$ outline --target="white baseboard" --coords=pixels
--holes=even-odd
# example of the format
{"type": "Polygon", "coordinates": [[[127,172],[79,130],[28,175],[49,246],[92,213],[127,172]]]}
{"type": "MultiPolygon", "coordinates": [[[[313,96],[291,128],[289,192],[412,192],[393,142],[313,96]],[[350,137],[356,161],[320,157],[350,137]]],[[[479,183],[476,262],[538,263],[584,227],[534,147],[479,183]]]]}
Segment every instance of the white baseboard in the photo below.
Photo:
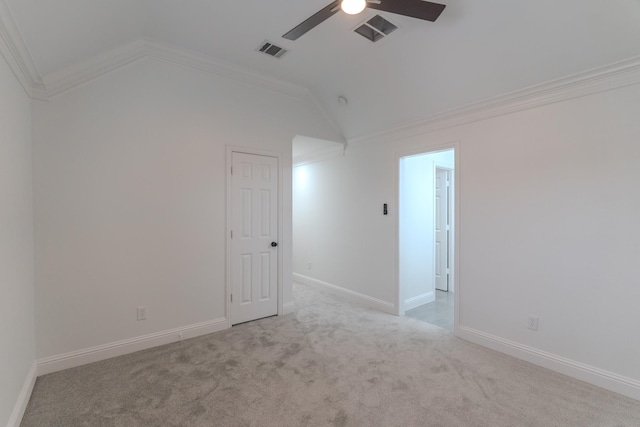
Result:
{"type": "Polygon", "coordinates": [[[404,310],[407,311],[425,304],[435,301],[435,292],[431,291],[405,300],[404,305],[404,310]]]}
{"type": "Polygon", "coordinates": [[[640,400],[640,381],[620,375],[531,347],[464,326],[459,326],[456,335],[461,338],[492,349],[515,357],[557,372],[580,380],[635,399],[640,400]]]}
{"type": "Polygon", "coordinates": [[[284,315],[292,313],[295,311],[295,303],[293,301],[283,304],[283,312],[282,314],[284,315]]]}
{"type": "Polygon", "coordinates": [[[38,376],[95,362],[174,342],[223,330],[229,327],[226,317],[151,334],[97,346],[37,360],[37,372],[38,376]]]}
{"type": "Polygon", "coordinates": [[[374,308],[387,313],[395,315],[396,311],[395,305],[391,303],[366,295],[332,284],[306,276],[297,273],[293,273],[293,280],[310,286],[319,287],[342,297],[361,304],[371,308],[374,308]]]}
{"type": "Polygon", "coordinates": [[[32,393],[37,376],[36,377],[37,367],[35,360],[31,366],[24,383],[18,398],[8,422],[7,427],[19,427],[32,393]]]}

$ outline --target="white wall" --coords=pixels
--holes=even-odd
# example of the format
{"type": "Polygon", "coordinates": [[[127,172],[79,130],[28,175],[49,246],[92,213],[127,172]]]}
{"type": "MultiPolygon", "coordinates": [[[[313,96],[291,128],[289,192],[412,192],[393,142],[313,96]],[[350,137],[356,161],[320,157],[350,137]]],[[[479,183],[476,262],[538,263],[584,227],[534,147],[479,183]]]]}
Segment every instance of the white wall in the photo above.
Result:
{"type": "Polygon", "coordinates": [[[152,60],[142,60],[34,107],[34,142],[36,253],[37,358],[44,358],[225,317],[226,197],[226,145],[254,147],[282,154],[284,226],[280,255],[284,257],[284,303],[291,301],[291,140],[299,133],[322,138],[335,138],[310,102],[194,70],[152,60]],[[136,306],[146,305],[148,321],[136,322],[136,306]]]}
{"type": "MultiPolygon", "coordinates": [[[[640,250],[640,198],[637,185],[640,181],[640,85],[634,85],[397,141],[369,145],[362,143],[350,146],[344,158],[307,165],[308,187],[313,194],[306,206],[295,192],[295,245],[303,253],[294,257],[294,270],[345,288],[395,303],[395,206],[391,204],[388,218],[381,215],[381,202],[397,200],[395,160],[400,153],[459,142],[459,234],[459,326],[470,336],[483,337],[516,348],[520,346],[540,360],[545,357],[558,367],[566,363],[583,371],[640,385],[640,324],[637,317],[640,292],[638,257],[640,250]],[[540,316],[539,333],[525,328],[528,314],[540,316]],[[304,271],[306,258],[314,259],[314,270],[304,271]]],[[[638,385],[633,392],[640,396],[638,385]]]]}
{"type": "Polygon", "coordinates": [[[461,324],[640,381],[640,324],[637,317],[640,292],[638,273],[638,256],[640,248],[640,199],[637,186],[640,181],[640,145],[637,140],[640,132],[640,86],[636,85],[468,126],[459,130],[463,145],[461,152],[461,236],[460,260],[463,297],[460,310],[461,324]],[[540,315],[540,331],[536,333],[524,329],[527,314],[540,315]]]}
{"type": "MultiPolygon", "coordinates": [[[[18,402],[23,385],[29,382],[29,373],[35,358],[34,328],[33,249],[33,208],[31,134],[31,112],[30,101],[2,57],[0,57],[0,334],[2,341],[0,356],[0,425],[7,425],[15,409],[19,411],[20,402],[18,402]]],[[[14,413],[12,422],[21,414],[14,413]]]]}
{"type": "Polygon", "coordinates": [[[395,251],[394,234],[397,211],[394,201],[393,190],[395,180],[383,171],[375,170],[383,161],[376,153],[358,149],[357,154],[348,154],[344,157],[337,157],[333,160],[294,167],[294,217],[293,225],[294,243],[293,272],[392,304],[395,299],[395,274],[393,264],[388,261],[393,260],[395,251]],[[383,203],[388,203],[389,215],[383,216],[383,203]],[[308,269],[309,260],[313,268],[308,269]]]}
{"type": "Polygon", "coordinates": [[[454,167],[454,153],[452,149],[440,152],[407,156],[400,159],[399,210],[399,279],[402,305],[400,313],[435,300],[434,243],[435,239],[434,230],[434,208],[435,188],[434,177],[436,164],[443,166],[454,167]]]}

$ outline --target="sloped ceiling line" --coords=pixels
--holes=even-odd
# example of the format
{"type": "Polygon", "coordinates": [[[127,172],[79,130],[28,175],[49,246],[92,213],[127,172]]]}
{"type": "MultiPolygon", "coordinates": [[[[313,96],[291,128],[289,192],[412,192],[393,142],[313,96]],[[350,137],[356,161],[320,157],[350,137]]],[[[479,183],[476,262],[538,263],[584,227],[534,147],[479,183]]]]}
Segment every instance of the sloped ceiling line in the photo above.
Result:
{"type": "Polygon", "coordinates": [[[41,77],[36,68],[34,62],[17,25],[9,8],[4,0],[0,0],[0,54],[2,55],[29,97],[38,99],[42,99],[46,98],[46,89],[41,77]]]}
{"type": "Polygon", "coordinates": [[[342,136],[342,132],[327,112],[309,90],[303,87],[238,68],[228,64],[223,64],[205,56],[147,39],[138,40],[48,75],[43,78],[39,74],[29,51],[10,10],[4,0],[0,0],[0,53],[5,59],[28,96],[34,99],[46,100],[100,77],[108,73],[144,58],[151,58],[195,69],[246,84],[255,86],[300,99],[314,106],[338,135],[342,136]]]}
{"type": "Polygon", "coordinates": [[[307,101],[309,91],[305,88],[279,79],[271,78],[249,70],[240,68],[230,64],[216,61],[209,57],[165,44],[150,40],[144,40],[148,55],[155,58],[196,69],[240,82],[294,97],[307,101]]]}
{"type": "Polygon", "coordinates": [[[362,144],[383,143],[429,133],[482,120],[580,97],[637,84],[640,84],[640,56],[589,70],[563,78],[532,86],[455,109],[439,113],[377,133],[347,139],[350,146],[355,146],[362,144]]]}
{"type": "Polygon", "coordinates": [[[110,72],[118,69],[143,58],[147,57],[148,53],[145,47],[144,42],[140,40],[126,45],[79,63],[55,73],[50,74],[44,77],[44,81],[47,95],[50,98],[60,94],[98,78],[110,72]]]}
{"type": "Polygon", "coordinates": [[[341,147],[332,147],[325,150],[301,155],[293,158],[293,165],[296,167],[310,164],[326,160],[340,157],[344,155],[344,147],[340,146],[341,147]]]}
{"type": "Polygon", "coordinates": [[[255,86],[298,98],[308,100],[308,92],[305,88],[235,67],[229,64],[224,64],[213,60],[207,57],[159,42],[147,39],[141,39],[88,60],[44,77],[48,96],[55,96],[107,73],[145,57],[152,58],[195,69],[246,84],[255,86]]]}
{"type": "Polygon", "coordinates": [[[308,90],[308,95],[309,99],[317,109],[322,114],[325,119],[336,133],[340,136],[340,140],[335,142],[341,142],[346,146],[347,141],[342,131],[335,121],[331,116],[326,110],[323,105],[312,91],[308,90]]]}
{"type": "MultiPolygon", "coordinates": [[[[208,57],[151,40],[142,39],[63,70],[43,77],[39,75],[33,60],[10,10],[4,0],[0,0],[0,52],[7,62],[29,96],[36,99],[48,99],[142,58],[148,57],[196,69],[240,82],[301,99],[314,105],[339,135],[343,134],[314,94],[306,88],[231,65],[218,62],[208,57]]],[[[509,93],[451,110],[435,114],[376,133],[347,138],[349,145],[356,146],[362,143],[381,143],[444,129],[565,100],[640,83],[640,56],[509,93]]]]}
{"type": "Polygon", "coordinates": [[[54,73],[41,77],[36,68],[35,64],[10,10],[5,0],[0,0],[0,52],[7,62],[29,96],[33,98],[45,100],[99,77],[107,73],[145,57],[149,57],[189,67],[230,79],[309,101],[309,92],[306,88],[236,67],[229,64],[223,64],[205,56],[151,40],[143,39],[125,45],[54,73]]]}
{"type": "MultiPolygon", "coordinates": [[[[532,86],[455,109],[439,113],[404,124],[378,133],[346,139],[352,147],[361,143],[384,142],[432,132],[498,116],[622,87],[640,83],[640,56],[551,81],[532,86]]],[[[237,68],[231,65],[220,63],[204,56],[151,40],[140,40],[78,65],[68,68],[59,73],[45,77],[46,94],[49,98],[144,57],[148,57],[192,68],[244,83],[298,98],[314,105],[337,133],[342,136],[342,131],[311,91],[299,86],[237,68]]]]}

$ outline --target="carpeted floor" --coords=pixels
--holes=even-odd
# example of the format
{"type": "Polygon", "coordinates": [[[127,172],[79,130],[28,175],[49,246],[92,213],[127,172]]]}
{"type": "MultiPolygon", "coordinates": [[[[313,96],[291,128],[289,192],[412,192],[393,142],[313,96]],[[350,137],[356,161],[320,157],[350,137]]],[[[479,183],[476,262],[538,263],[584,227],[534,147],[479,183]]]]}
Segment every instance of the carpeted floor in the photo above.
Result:
{"type": "Polygon", "coordinates": [[[640,402],[601,389],[455,338],[449,331],[413,319],[396,317],[357,306],[303,285],[294,285],[294,296],[297,308],[296,313],[235,326],[228,330],[44,376],[38,379],[21,426],[404,426],[640,426],[640,402]]]}

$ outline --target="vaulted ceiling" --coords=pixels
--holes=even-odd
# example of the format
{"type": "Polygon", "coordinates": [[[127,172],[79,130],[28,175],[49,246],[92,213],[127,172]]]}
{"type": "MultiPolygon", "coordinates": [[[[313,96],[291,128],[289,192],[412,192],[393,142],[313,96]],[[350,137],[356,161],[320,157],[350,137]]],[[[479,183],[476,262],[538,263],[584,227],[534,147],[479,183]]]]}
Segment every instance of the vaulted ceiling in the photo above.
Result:
{"type": "Polygon", "coordinates": [[[154,40],[259,74],[307,88],[347,139],[394,128],[405,123],[516,90],[640,55],[640,0],[441,0],[447,7],[435,23],[372,10],[356,16],[339,13],[295,41],[282,39],[283,34],[330,2],[325,0],[0,0],[7,3],[39,73],[43,78],[139,39],[154,40]],[[373,43],[353,32],[354,28],[377,13],[399,27],[381,42],[373,43]],[[291,51],[279,60],[259,53],[255,49],[266,39],[291,51]],[[347,106],[338,102],[339,95],[348,98],[347,106]]]}

